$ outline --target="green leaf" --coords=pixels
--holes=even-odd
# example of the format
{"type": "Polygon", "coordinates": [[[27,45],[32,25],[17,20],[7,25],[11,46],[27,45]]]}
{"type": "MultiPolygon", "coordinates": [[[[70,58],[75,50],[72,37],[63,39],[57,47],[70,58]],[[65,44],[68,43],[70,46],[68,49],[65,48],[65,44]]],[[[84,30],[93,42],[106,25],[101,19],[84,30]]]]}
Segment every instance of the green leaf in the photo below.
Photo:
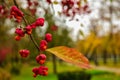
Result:
{"type": "Polygon", "coordinates": [[[82,30],[79,30],[80,36],[81,34],[84,38],[84,34],[82,30]]]}
{"type": "Polygon", "coordinates": [[[113,0],[110,0],[111,3],[113,0]]]}
{"type": "Polygon", "coordinates": [[[50,48],[45,51],[47,51],[55,55],[59,58],[65,61],[73,64],[83,68],[90,68],[89,62],[87,58],[82,54],[75,49],[74,48],[70,48],[65,46],[60,46],[56,47],[50,48]]]}
{"type": "Polygon", "coordinates": [[[53,4],[57,5],[58,3],[58,1],[54,1],[53,4]]]}

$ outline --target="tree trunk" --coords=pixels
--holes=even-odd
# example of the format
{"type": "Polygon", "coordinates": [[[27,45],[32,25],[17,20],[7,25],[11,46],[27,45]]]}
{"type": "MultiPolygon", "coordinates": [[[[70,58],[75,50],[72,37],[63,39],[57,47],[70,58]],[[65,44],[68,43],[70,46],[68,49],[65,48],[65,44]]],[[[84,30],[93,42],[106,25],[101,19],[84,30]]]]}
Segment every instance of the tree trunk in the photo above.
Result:
{"type": "Polygon", "coordinates": [[[53,55],[52,56],[53,62],[52,60],[53,64],[53,73],[56,74],[57,74],[57,66],[56,61],[56,57],[57,56],[53,55]]]}
{"type": "Polygon", "coordinates": [[[116,64],[117,64],[117,56],[114,50],[112,51],[113,57],[113,63],[116,64]]]}
{"type": "Polygon", "coordinates": [[[103,52],[103,63],[106,64],[107,64],[107,51],[105,49],[103,52]]]}
{"type": "Polygon", "coordinates": [[[99,65],[98,60],[97,53],[94,53],[94,62],[97,67],[99,65]]]}

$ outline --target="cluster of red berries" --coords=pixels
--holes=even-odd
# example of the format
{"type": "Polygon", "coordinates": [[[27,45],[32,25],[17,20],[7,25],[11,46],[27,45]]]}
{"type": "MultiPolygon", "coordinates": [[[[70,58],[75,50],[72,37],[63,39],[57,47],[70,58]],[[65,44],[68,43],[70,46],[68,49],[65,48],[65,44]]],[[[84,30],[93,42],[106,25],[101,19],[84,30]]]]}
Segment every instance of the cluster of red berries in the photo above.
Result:
{"type": "Polygon", "coordinates": [[[4,5],[0,5],[0,17],[5,17],[3,16],[8,17],[8,11],[4,5]]]}
{"type": "Polygon", "coordinates": [[[22,11],[17,8],[16,6],[12,6],[10,10],[10,13],[11,17],[15,19],[17,23],[18,22],[21,22],[24,15],[22,11]]]}
{"type": "MultiPolygon", "coordinates": [[[[47,47],[48,42],[52,41],[52,35],[49,33],[48,32],[45,36],[45,40],[41,40],[40,43],[40,47],[38,48],[42,51],[44,51],[48,48],[47,47]]],[[[34,75],[32,76],[37,77],[35,76],[40,75],[44,76],[48,75],[48,68],[44,66],[41,66],[37,68],[33,68],[33,71],[34,75]]],[[[45,63],[46,59],[46,55],[42,53],[41,52],[38,56],[37,54],[36,61],[37,63],[41,65],[43,65],[45,63]]]]}
{"type": "Polygon", "coordinates": [[[28,8],[28,10],[33,14],[31,15],[35,15],[37,6],[40,4],[36,1],[27,0],[28,8]]]}
{"type": "MultiPolygon", "coordinates": [[[[72,20],[74,18],[76,14],[81,14],[90,13],[91,11],[87,3],[87,1],[83,0],[61,0],[60,3],[62,7],[62,12],[59,12],[59,15],[63,14],[64,15],[68,17],[72,17],[72,20]],[[84,2],[83,4],[82,6],[82,2],[84,2]],[[85,4],[84,5],[84,3],[85,3],[85,4]]],[[[52,0],[46,0],[47,3],[52,4],[52,0]]]]}
{"type": "Polygon", "coordinates": [[[24,28],[16,28],[15,32],[17,35],[16,37],[15,35],[15,40],[19,41],[21,38],[22,36],[23,38],[25,34],[31,35],[30,34],[32,33],[32,29],[36,28],[38,26],[43,26],[44,24],[44,18],[38,18],[35,22],[29,25],[28,25],[24,28]]]}
{"type": "Polygon", "coordinates": [[[74,17],[76,13],[77,14],[78,13],[79,14],[86,13],[90,13],[90,10],[88,4],[83,5],[82,7],[81,2],[82,1],[76,0],[63,0],[61,1],[62,9],[62,13],[67,16],[69,17],[70,16],[74,17]]]}
{"type": "MultiPolygon", "coordinates": [[[[42,66],[38,67],[33,68],[33,70],[32,70],[34,74],[33,73],[33,77],[36,77],[38,75],[47,76],[48,74],[48,68],[44,66],[42,66]]],[[[46,55],[44,54],[39,54],[36,58],[37,63],[39,63],[41,65],[45,63],[46,59],[46,55]]]]}
{"type": "Polygon", "coordinates": [[[52,41],[52,35],[49,33],[48,32],[45,36],[45,40],[41,40],[40,43],[40,49],[41,51],[45,51],[47,47],[48,42],[52,41]]]}
{"type": "MultiPolygon", "coordinates": [[[[33,71],[34,75],[32,76],[36,77],[38,75],[46,76],[48,73],[48,68],[42,65],[45,63],[46,59],[46,55],[41,53],[41,51],[45,51],[47,48],[47,46],[48,42],[52,41],[52,35],[50,33],[46,33],[48,34],[45,34],[45,38],[44,39],[40,41],[40,44],[39,49],[40,53],[41,54],[37,55],[36,60],[36,62],[40,64],[41,66],[37,68],[33,68],[33,71]]],[[[30,24],[23,28],[24,27],[16,28],[15,32],[17,35],[16,37],[15,35],[15,40],[19,41],[21,38],[22,37],[26,36],[24,35],[26,34],[31,35],[32,33],[32,29],[36,28],[37,26],[41,26],[41,28],[44,24],[44,20],[45,22],[44,18],[37,18],[39,19],[35,19],[37,20],[31,24],[30,24]]],[[[18,21],[16,22],[21,22],[24,17],[24,15],[21,10],[16,7],[17,6],[12,6],[10,12],[11,16],[13,17],[18,21]]],[[[30,55],[30,51],[26,49],[23,49],[19,51],[19,54],[22,55],[20,56],[24,58],[28,57],[29,53],[30,55]]],[[[27,1],[29,1],[29,5],[31,5],[30,2],[30,0],[27,1]]]]}
{"type": "Polygon", "coordinates": [[[20,50],[19,52],[22,57],[26,58],[30,53],[30,51],[26,49],[22,49],[24,50],[20,50]]]}
{"type": "Polygon", "coordinates": [[[36,67],[32,69],[34,70],[32,70],[34,74],[33,73],[33,77],[36,77],[38,75],[47,76],[48,74],[48,68],[44,66],[41,66],[37,68],[36,67]]]}

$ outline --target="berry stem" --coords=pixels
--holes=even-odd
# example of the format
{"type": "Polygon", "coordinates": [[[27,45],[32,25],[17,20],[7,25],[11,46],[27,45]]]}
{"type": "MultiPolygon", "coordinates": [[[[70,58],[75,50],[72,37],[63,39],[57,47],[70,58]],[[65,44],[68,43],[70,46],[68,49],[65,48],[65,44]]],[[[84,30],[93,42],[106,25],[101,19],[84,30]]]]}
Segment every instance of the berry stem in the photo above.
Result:
{"type": "Polygon", "coordinates": [[[35,46],[38,50],[39,52],[40,50],[36,42],[31,34],[30,33],[30,38],[34,44],[35,46]]]}
{"type": "MultiPolygon", "coordinates": [[[[39,47],[37,43],[31,34],[29,36],[31,40],[35,46],[38,50],[39,51],[40,51],[39,47]]],[[[27,21],[24,16],[22,17],[24,21],[26,26],[29,25],[27,21]]],[[[19,8],[18,4],[17,4],[16,0],[13,0],[15,5],[19,8]]]]}

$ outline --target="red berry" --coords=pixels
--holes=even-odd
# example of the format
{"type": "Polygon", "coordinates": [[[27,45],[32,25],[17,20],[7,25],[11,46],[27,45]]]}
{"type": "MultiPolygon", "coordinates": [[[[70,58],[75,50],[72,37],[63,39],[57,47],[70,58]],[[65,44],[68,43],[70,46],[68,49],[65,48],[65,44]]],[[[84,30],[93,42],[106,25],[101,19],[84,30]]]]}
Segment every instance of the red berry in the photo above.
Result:
{"type": "Polygon", "coordinates": [[[36,59],[37,63],[42,64],[44,64],[46,60],[46,55],[45,54],[41,54],[37,56],[36,59]]]}
{"type": "Polygon", "coordinates": [[[16,28],[15,33],[19,35],[21,37],[23,37],[25,35],[24,31],[20,28],[16,28]]]}
{"type": "Polygon", "coordinates": [[[28,6],[31,6],[32,4],[33,3],[29,0],[28,0],[27,4],[28,2],[28,6]]]}
{"type": "Polygon", "coordinates": [[[28,35],[32,34],[32,28],[29,32],[28,30],[27,33],[28,35]]]}
{"type": "Polygon", "coordinates": [[[43,71],[42,75],[45,76],[49,75],[48,74],[48,72],[47,71],[43,71]]]}
{"type": "Polygon", "coordinates": [[[27,30],[25,31],[31,31],[32,27],[29,25],[28,26],[27,25],[25,29],[27,30]]]}
{"type": "Polygon", "coordinates": [[[39,3],[36,1],[34,1],[34,5],[37,6],[38,6],[39,3]]]}
{"type": "Polygon", "coordinates": [[[4,9],[2,5],[0,5],[0,13],[2,14],[4,9]]]}
{"type": "Polygon", "coordinates": [[[10,12],[11,10],[11,15],[14,15],[15,17],[15,14],[21,17],[23,17],[24,13],[23,15],[22,11],[19,10],[16,6],[12,6],[10,12]]]}
{"type": "Polygon", "coordinates": [[[46,40],[41,40],[40,45],[40,50],[44,51],[45,50],[47,49],[47,44],[46,40]]]}
{"type": "Polygon", "coordinates": [[[16,37],[15,35],[15,40],[18,41],[22,38],[18,35],[16,37]]]}
{"type": "Polygon", "coordinates": [[[36,23],[32,23],[30,26],[32,27],[30,28],[36,28],[36,23]]]}
{"type": "Polygon", "coordinates": [[[33,68],[32,72],[33,72],[37,75],[39,71],[39,68],[33,68]]]}
{"type": "Polygon", "coordinates": [[[52,35],[49,33],[48,32],[45,36],[45,40],[48,42],[52,41],[52,35]]]}
{"type": "Polygon", "coordinates": [[[16,20],[17,18],[16,22],[21,22],[22,21],[22,17],[25,15],[22,13],[23,12],[19,10],[16,6],[12,6],[10,10],[10,13],[12,17],[13,15],[16,20]]]}
{"type": "Polygon", "coordinates": [[[43,76],[47,76],[48,74],[48,68],[44,66],[41,66],[37,68],[33,68],[32,72],[34,73],[33,77],[36,77],[38,74],[43,76]]]}
{"type": "Polygon", "coordinates": [[[90,7],[86,4],[84,7],[83,7],[84,12],[85,11],[90,7]]]}
{"type": "Polygon", "coordinates": [[[44,24],[44,18],[38,18],[35,23],[36,26],[43,26],[44,24]]]}
{"type": "Polygon", "coordinates": [[[32,32],[32,27],[30,25],[26,26],[25,30],[26,28],[26,32],[29,36],[32,32]]]}
{"type": "Polygon", "coordinates": [[[37,9],[29,9],[33,16],[34,14],[35,16],[36,10],[37,9]]]}
{"type": "Polygon", "coordinates": [[[21,56],[25,58],[30,54],[29,50],[25,49],[21,50],[19,52],[21,56]]]}
{"type": "Polygon", "coordinates": [[[48,72],[47,73],[48,69],[48,68],[44,66],[40,66],[39,69],[39,75],[46,76],[47,76],[48,72]]]}
{"type": "Polygon", "coordinates": [[[52,27],[51,25],[51,30],[54,31],[55,31],[59,28],[55,25],[53,25],[52,27]]]}

